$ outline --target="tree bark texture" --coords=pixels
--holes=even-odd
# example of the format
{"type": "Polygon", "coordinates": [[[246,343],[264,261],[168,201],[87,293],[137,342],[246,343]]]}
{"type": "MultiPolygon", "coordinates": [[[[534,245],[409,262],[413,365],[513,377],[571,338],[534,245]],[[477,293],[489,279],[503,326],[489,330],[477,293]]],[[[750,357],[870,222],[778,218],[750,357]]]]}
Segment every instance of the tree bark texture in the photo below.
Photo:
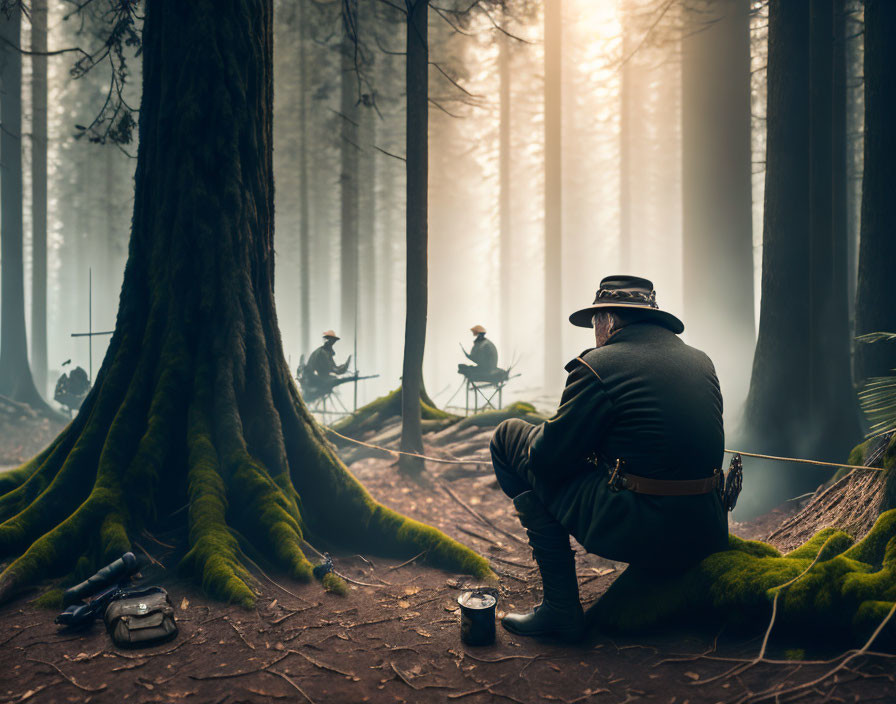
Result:
{"type": "MultiPolygon", "coordinates": [[[[856,300],[856,333],[896,332],[896,299],[893,292],[893,264],[896,260],[896,209],[893,202],[893,185],[896,181],[896,93],[896,3],[885,0],[865,0],[865,97],[864,174],[861,209],[861,229],[856,300]]],[[[859,344],[856,351],[856,375],[858,379],[887,375],[896,367],[896,346],[892,343],[859,344]]]]}
{"type": "Polygon", "coordinates": [[[47,372],[48,368],[47,345],[47,134],[47,56],[47,32],[48,0],[33,0],[31,8],[32,24],[32,166],[32,263],[31,310],[31,365],[35,386],[42,395],[47,394],[47,372]]]}
{"type": "MultiPolygon", "coordinates": [[[[427,319],[428,273],[428,25],[429,0],[407,0],[408,16],[406,47],[406,174],[406,314],[402,380],[402,428],[400,446],[404,452],[422,453],[423,448],[420,398],[423,387],[422,371],[427,319]]],[[[423,470],[423,462],[419,458],[403,455],[399,465],[404,473],[417,474],[423,470]]]]}
{"type": "Polygon", "coordinates": [[[130,548],[130,536],[161,521],[186,504],[190,510],[181,513],[187,550],[181,566],[215,596],[249,606],[255,598],[241,540],[297,579],[309,579],[313,570],[303,551],[303,539],[409,556],[426,549],[428,558],[485,575],[485,561],[433,529],[405,518],[375,502],[345,468],[302,403],[284,358],[274,307],[272,131],[272,5],[270,0],[193,0],[184,4],[148,0],[145,14],[143,91],[132,237],[115,332],[95,385],[75,419],[46,451],[24,466],[0,477],[0,560],[15,558],[0,576],[0,600],[45,577],[94,567],[130,548]]]}
{"type": "MultiPolygon", "coordinates": [[[[845,273],[845,242],[837,241],[832,223],[833,176],[832,81],[832,2],[811,3],[807,0],[772,0],[769,5],[768,128],[760,324],[745,415],[745,433],[749,442],[761,452],[841,461],[860,436],[848,358],[847,303],[845,273]],[[842,250],[842,261],[834,261],[842,250]]],[[[824,471],[793,466],[769,479],[765,488],[780,499],[815,488],[825,477],[824,471]]]]}
{"type": "Polygon", "coordinates": [[[299,309],[300,319],[301,349],[310,351],[313,347],[310,327],[311,323],[311,287],[310,234],[308,151],[308,97],[311,87],[308,80],[307,29],[305,16],[307,4],[301,1],[298,5],[299,28],[298,47],[299,83],[299,161],[298,165],[299,173],[298,183],[299,189],[299,237],[300,273],[299,290],[300,302],[299,309]]]}
{"type": "Polygon", "coordinates": [[[358,173],[360,148],[359,137],[360,115],[358,81],[359,49],[357,45],[359,16],[357,0],[345,0],[342,4],[343,37],[340,48],[341,54],[340,110],[341,132],[340,150],[341,154],[341,219],[340,280],[341,297],[340,336],[355,339],[357,319],[359,263],[359,192],[358,173]]]}

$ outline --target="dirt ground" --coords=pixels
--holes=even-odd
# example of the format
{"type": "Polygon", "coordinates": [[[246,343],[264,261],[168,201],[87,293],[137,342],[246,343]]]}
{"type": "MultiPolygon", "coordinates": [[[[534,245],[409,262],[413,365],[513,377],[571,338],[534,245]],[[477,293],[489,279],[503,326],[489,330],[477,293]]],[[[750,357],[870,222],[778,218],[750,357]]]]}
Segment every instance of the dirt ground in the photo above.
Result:
{"type": "Polygon", "coordinates": [[[65,423],[51,420],[40,416],[10,418],[0,416],[0,468],[7,466],[17,466],[29,460],[49,445],[64,427],[65,423]]]}
{"type": "MultiPolygon", "coordinates": [[[[518,704],[659,702],[664,704],[765,701],[750,695],[774,687],[782,690],[819,680],[807,687],[778,697],[778,701],[833,702],[894,701],[896,660],[880,655],[855,657],[830,678],[824,675],[841,663],[840,652],[810,653],[813,662],[793,662],[794,653],[771,648],[768,658],[779,661],[746,666],[759,650],[760,640],[727,633],[668,633],[616,640],[598,633],[576,647],[515,637],[498,626],[495,645],[474,648],[461,644],[457,596],[471,580],[421,565],[421,557],[405,564],[368,555],[334,555],[337,570],[354,581],[346,598],[325,593],[318,584],[299,584],[279,575],[260,576],[261,595],[253,612],[210,601],[192,584],[178,579],[162,548],[148,538],[140,545],[164,564],[145,571],[144,582],[165,585],[175,603],[180,634],[174,641],[145,650],[124,651],[114,648],[100,623],[80,634],[56,630],[51,612],[34,607],[32,593],[0,609],[0,702],[207,702],[215,704],[282,701],[325,703],[514,702],[518,704]]],[[[540,598],[540,584],[521,528],[485,467],[427,464],[434,486],[425,491],[399,480],[390,460],[367,457],[350,466],[375,497],[406,514],[431,523],[491,558],[501,574],[499,611],[529,607],[540,598]]],[[[578,569],[584,606],[596,601],[624,567],[579,551],[578,569]]],[[[461,436],[429,435],[427,451],[443,456],[484,456],[488,433],[476,431],[461,436]]],[[[740,534],[750,533],[751,525],[738,525],[740,534]]]]}

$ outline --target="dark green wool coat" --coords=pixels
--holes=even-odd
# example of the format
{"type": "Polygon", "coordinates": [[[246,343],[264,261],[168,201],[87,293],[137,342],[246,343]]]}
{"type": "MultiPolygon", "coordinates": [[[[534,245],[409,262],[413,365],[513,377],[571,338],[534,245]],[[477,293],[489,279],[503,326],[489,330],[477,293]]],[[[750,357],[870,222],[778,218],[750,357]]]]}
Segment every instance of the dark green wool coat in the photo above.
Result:
{"type": "Polygon", "coordinates": [[[648,566],[676,566],[692,562],[727,546],[727,518],[718,493],[681,497],[638,494],[625,490],[614,493],[608,488],[608,476],[617,458],[625,459],[625,472],[668,481],[710,477],[723,461],[722,399],[713,366],[706,354],[689,346],[667,328],[648,323],[635,323],[618,330],[603,347],[588,350],[567,365],[568,380],[555,416],[531,432],[526,475],[547,508],[589,552],[614,560],[648,566]],[[596,452],[597,464],[585,459],[596,452]]]}
{"type": "Polygon", "coordinates": [[[494,371],[497,367],[498,357],[498,353],[494,343],[489,340],[483,335],[479,335],[474,341],[470,352],[467,357],[484,371],[494,371]]]}

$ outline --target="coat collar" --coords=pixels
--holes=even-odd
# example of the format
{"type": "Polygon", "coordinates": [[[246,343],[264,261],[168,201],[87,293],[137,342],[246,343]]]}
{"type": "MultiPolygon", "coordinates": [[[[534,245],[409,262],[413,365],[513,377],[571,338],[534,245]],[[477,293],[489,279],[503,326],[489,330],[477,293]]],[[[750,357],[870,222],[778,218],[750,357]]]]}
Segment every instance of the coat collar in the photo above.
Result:
{"type": "MultiPolygon", "coordinates": [[[[628,325],[613,332],[609,337],[602,347],[604,347],[621,342],[630,341],[645,341],[652,337],[651,332],[656,331],[665,332],[666,328],[651,322],[645,321],[640,321],[628,325]]],[[[564,368],[569,373],[579,365],[579,359],[596,349],[594,346],[586,349],[575,358],[569,361],[564,368]]]]}

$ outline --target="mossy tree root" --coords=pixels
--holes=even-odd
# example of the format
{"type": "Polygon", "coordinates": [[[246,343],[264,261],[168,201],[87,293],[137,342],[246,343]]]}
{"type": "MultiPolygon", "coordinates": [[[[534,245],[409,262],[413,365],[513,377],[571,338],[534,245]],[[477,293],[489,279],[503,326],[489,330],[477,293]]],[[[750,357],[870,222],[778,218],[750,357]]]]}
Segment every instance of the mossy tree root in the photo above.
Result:
{"type": "MultiPolygon", "coordinates": [[[[801,546],[784,556],[768,544],[729,536],[729,549],[712,555],[684,573],[670,575],[629,567],[594,607],[597,621],[606,629],[633,632],[675,623],[733,624],[747,629],[768,623],[773,599],[778,596],[775,632],[806,642],[864,641],[885,618],[896,601],[896,508],[881,514],[871,531],[859,542],[836,528],[823,529],[801,546]]],[[[890,630],[891,643],[896,641],[890,630]]]]}
{"type": "Polygon", "coordinates": [[[311,580],[313,567],[303,551],[303,542],[410,557],[424,551],[433,564],[486,577],[491,576],[487,561],[434,529],[408,519],[375,502],[344,466],[303,404],[285,362],[274,309],[271,153],[272,124],[271,2],[244,0],[223,6],[213,0],[173,3],[147,2],[143,39],[144,81],[132,236],[115,333],[91,394],[77,416],[46,451],[0,480],[0,561],[11,561],[0,575],[0,602],[46,578],[88,573],[131,547],[131,537],[164,521],[181,520],[186,542],[181,568],[216,598],[249,606],[257,599],[249,562],[239,542],[296,579],[311,580]]]}
{"type": "MultiPolygon", "coordinates": [[[[342,434],[352,436],[357,436],[366,432],[380,429],[385,425],[401,416],[401,398],[402,388],[398,388],[358,409],[353,413],[333,424],[333,429],[342,434]]],[[[447,425],[461,420],[461,417],[437,408],[424,389],[421,389],[420,400],[422,420],[431,424],[447,425]]]]}

